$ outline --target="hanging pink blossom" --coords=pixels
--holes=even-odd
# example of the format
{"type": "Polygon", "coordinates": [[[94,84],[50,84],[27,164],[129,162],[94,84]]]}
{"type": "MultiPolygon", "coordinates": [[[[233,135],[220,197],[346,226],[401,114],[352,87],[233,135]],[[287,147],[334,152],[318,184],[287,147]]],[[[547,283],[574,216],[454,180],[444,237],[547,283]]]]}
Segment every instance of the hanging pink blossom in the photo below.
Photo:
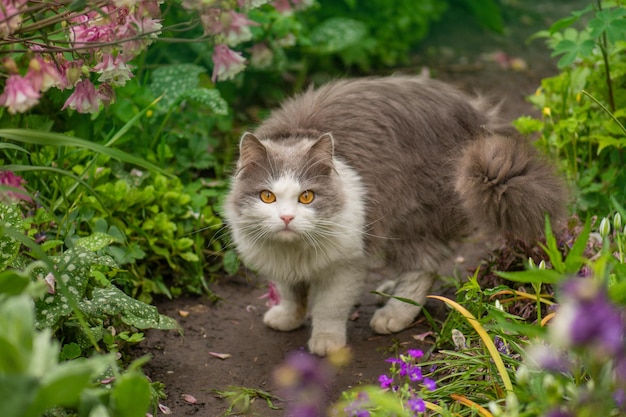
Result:
{"type": "Polygon", "coordinates": [[[232,11],[228,13],[223,14],[222,19],[222,24],[224,27],[222,34],[225,36],[226,42],[229,46],[234,46],[240,43],[248,41],[252,39],[252,33],[249,26],[258,26],[259,24],[249,19],[245,15],[232,11]]]}
{"type": "Polygon", "coordinates": [[[30,80],[15,74],[9,76],[6,82],[4,90],[0,97],[0,106],[7,107],[10,114],[22,113],[28,110],[38,103],[40,96],[39,91],[35,88],[30,80]]]}
{"type": "MultiPolygon", "coordinates": [[[[17,175],[11,171],[0,170],[0,185],[8,186],[26,191],[23,185],[27,183],[21,176],[17,175]]],[[[12,191],[4,192],[0,193],[0,201],[5,201],[7,200],[12,201],[21,200],[29,202],[32,202],[32,200],[28,195],[17,192],[12,191]]]]}
{"type": "Polygon", "coordinates": [[[70,108],[75,110],[80,113],[96,113],[99,109],[100,101],[94,85],[88,80],[83,80],[77,84],[74,91],[66,101],[62,109],[70,108]]]}
{"type": "Polygon", "coordinates": [[[223,31],[223,26],[221,18],[222,10],[218,8],[210,8],[201,11],[200,16],[200,20],[204,29],[204,35],[217,35],[223,31]]]}
{"type": "Polygon", "coordinates": [[[59,87],[63,80],[61,75],[53,62],[46,62],[42,57],[36,57],[31,59],[29,65],[29,69],[25,77],[25,78],[29,80],[33,86],[37,91],[44,92],[53,87],[59,87]]]}
{"type": "Polygon", "coordinates": [[[22,15],[20,14],[20,10],[26,1],[0,0],[0,39],[4,39],[15,32],[22,25],[22,15]]]}
{"type": "Polygon", "coordinates": [[[245,58],[238,52],[231,50],[226,44],[219,44],[214,47],[214,51],[212,58],[214,65],[212,76],[213,83],[217,80],[221,81],[231,79],[245,68],[245,58]]]}

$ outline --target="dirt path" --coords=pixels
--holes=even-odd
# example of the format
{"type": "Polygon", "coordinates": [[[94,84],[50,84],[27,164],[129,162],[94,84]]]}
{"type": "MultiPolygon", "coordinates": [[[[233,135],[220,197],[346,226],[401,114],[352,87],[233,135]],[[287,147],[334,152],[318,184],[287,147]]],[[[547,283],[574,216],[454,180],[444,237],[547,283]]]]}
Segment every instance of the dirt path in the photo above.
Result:
{"type": "MultiPolygon", "coordinates": [[[[221,416],[228,407],[228,403],[216,397],[213,390],[226,390],[231,385],[273,392],[272,371],[290,351],[304,348],[309,334],[309,327],[286,333],[272,331],[262,324],[262,314],[266,309],[265,300],[260,298],[266,291],[264,282],[251,275],[244,277],[225,277],[213,286],[214,291],[223,300],[215,304],[204,298],[182,298],[157,302],[160,312],[178,319],[185,332],[184,338],[173,332],[150,331],[136,354],[149,353],[153,358],[144,369],[152,379],[165,383],[168,399],[164,401],[175,416],[221,416]],[[198,403],[190,404],[182,399],[183,394],[193,395],[198,403]],[[229,358],[223,360],[213,356],[209,352],[228,354],[229,358]],[[188,317],[180,317],[179,311],[189,312],[188,317]]],[[[541,40],[526,46],[525,39],[537,30],[547,28],[552,21],[582,7],[583,1],[559,1],[552,5],[542,0],[525,2],[507,24],[508,36],[499,36],[452,22],[436,28],[417,55],[412,73],[426,66],[433,76],[450,82],[466,89],[480,91],[503,99],[503,115],[508,119],[535,112],[525,100],[540,84],[541,79],[557,72],[541,40]]],[[[351,364],[340,371],[330,391],[334,399],[344,390],[358,384],[375,383],[377,377],[389,368],[384,361],[398,345],[402,351],[408,348],[428,348],[428,343],[418,342],[414,337],[429,330],[423,319],[407,330],[392,336],[373,335],[368,324],[376,305],[375,297],[367,292],[348,327],[349,343],[353,353],[351,364]]],[[[486,251],[486,244],[471,240],[460,247],[458,253],[465,261],[450,264],[444,273],[451,274],[456,268],[463,277],[467,269],[478,264],[480,258],[486,251]]],[[[284,410],[271,410],[263,400],[257,400],[247,414],[271,417],[284,415],[284,410]]],[[[432,303],[426,306],[435,316],[442,317],[446,313],[441,305],[432,303]]]]}

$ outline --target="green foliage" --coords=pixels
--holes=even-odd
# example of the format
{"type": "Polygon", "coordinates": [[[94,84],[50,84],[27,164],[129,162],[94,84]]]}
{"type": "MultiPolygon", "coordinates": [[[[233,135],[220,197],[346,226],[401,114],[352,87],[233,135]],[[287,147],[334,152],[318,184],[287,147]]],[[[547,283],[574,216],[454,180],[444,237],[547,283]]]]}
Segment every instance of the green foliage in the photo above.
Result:
{"type": "MultiPolygon", "coordinates": [[[[573,218],[568,229],[555,234],[547,223],[543,256],[549,261],[538,267],[528,261],[526,270],[519,272],[499,272],[501,276],[512,280],[493,287],[485,285],[486,276],[477,273],[458,289],[457,302],[447,300],[454,310],[439,328],[437,341],[428,358],[419,364],[424,371],[423,376],[437,380],[437,389],[418,391],[427,408],[442,416],[471,416],[476,415],[506,417],[560,415],[583,417],[594,415],[623,415],[625,409],[619,398],[626,386],[626,379],[621,369],[626,353],[626,344],[624,323],[626,270],[624,266],[624,241],[626,237],[621,212],[625,209],[620,206],[616,212],[596,224],[588,219],[582,226],[573,218]],[[533,321],[515,314],[516,304],[532,305],[533,299],[540,299],[537,308],[549,311],[550,315],[542,319],[539,313],[533,321]],[[537,284],[537,294],[528,293],[517,283],[537,284]],[[501,368],[496,367],[501,360],[511,380],[508,387],[501,368]]],[[[402,394],[410,384],[400,384],[384,390],[374,386],[360,387],[344,393],[344,400],[332,409],[342,416],[385,416],[406,414],[406,397],[402,394]]],[[[511,257],[506,248],[495,254],[505,258],[511,257]]]]}
{"type": "Polygon", "coordinates": [[[540,132],[538,146],[562,164],[562,168],[576,185],[579,193],[576,200],[576,209],[582,212],[591,210],[608,211],[611,207],[611,197],[623,204],[626,200],[626,173],[620,167],[623,162],[623,149],[626,144],[626,130],[623,123],[626,116],[626,96],[623,92],[626,85],[626,60],[623,52],[626,45],[626,9],[624,5],[603,1],[596,7],[589,7],[557,22],[548,30],[539,32],[535,37],[544,37],[553,51],[553,56],[560,56],[558,64],[562,71],[559,75],[542,80],[541,88],[529,100],[542,111],[543,116],[540,120],[526,117],[517,120],[516,127],[523,133],[540,132]],[[573,26],[584,18],[588,19],[588,26],[578,29],[573,26]]]}
{"type": "MultiPolygon", "coordinates": [[[[27,294],[10,296],[0,292],[0,391],[4,400],[0,404],[0,414],[7,417],[38,417],[42,415],[66,415],[61,409],[74,410],[78,416],[110,416],[143,417],[150,408],[151,400],[150,383],[134,365],[126,372],[120,374],[112,354],[77,359],[73,353],[72,361],[58,362],[61,351],[59,342],[51,340],[51,329],[35,330],[35,308],[31,298],[27,294]],[[104,382],[106,374],[118,374],[112,382],[104,382]]],[[[67,358],[70,344],[62,350],[67,358]]]]}
{"type": "Polygon", "coordinates": [[[407,63],[410,50],[426,35],[431,24],[440,18],[448,6],[446,2],[428,0],[417,2],[405,0],[391,2],[383,0],[366,1],[350,0],[335,1],[320,0],[320,7],[313,12],[301,14],[304,24],[310,31],[305,52],[312,54],[312,58],[322,58],[321,62],[310,63],[317,71],[332,71],[332,60],[323,59],[324,55],[332,54],[340,60],[344,68],[354,66],[363,71],[407,63]]]}

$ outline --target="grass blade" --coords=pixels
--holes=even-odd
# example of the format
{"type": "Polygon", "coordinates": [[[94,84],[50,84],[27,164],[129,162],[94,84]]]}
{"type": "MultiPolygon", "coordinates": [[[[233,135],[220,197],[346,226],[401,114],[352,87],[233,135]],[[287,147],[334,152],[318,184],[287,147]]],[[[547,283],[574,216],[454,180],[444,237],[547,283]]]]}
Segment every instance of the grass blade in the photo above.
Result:
{"type": "Polygon", "coordinates": [[[69,146],[83,148],[105,155],[120,161],[139,166],[145,169],[158,172],[169,177],[173,176],[159,167],[145,160],[115,148],[111,148],[86,140],[57,133],[43,132],[25,129],[0,129],[0,136],[11,140],[24,143],[48,146],[69,146]]]}
{"type": "Polygon", "coordinates": [[[513,390],[512,384],[509,376],[499,352],[495,346],[489,335],[475,317],[465,308],[456,302],[445,297],[434,295],[429,295],[428,298],[435,299],[442,301],[457,310],[472,326],[480,337],[491,356],[497,368],[505,388],[507,392],[512,392],[513,390]]]}

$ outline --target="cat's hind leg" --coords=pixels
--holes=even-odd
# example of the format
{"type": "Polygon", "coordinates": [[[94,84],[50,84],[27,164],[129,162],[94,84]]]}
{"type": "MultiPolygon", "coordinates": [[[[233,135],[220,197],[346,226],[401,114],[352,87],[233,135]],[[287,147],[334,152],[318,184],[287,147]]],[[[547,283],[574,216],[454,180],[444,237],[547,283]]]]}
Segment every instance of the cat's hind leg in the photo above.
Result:
{"type": "Polygon", "coordinates": [[[401,273],[397,281],[393,295],[399,297],[409,299],[417,303],[419,306],[407,303],[394,298],[388,300],[385,306],[378,309],[375,313],[370,323],[371,328],[377,333],[382,334],[387,334],[397,332],[402,330],[409,326],[420,312],[436,276],[434,272],[414,271],[401,273]]]}
{"type": "Polygon", "coordinates": [[[277,282],[276,285],[280,298],[279,303],[271,307],[265,314],[263,318],[265,325],[276,330],[284,331],[288,331],[296,329],[302,326],[305,322],[307,309],[307,286],[303,284],[293,284],[277,282]]]}

